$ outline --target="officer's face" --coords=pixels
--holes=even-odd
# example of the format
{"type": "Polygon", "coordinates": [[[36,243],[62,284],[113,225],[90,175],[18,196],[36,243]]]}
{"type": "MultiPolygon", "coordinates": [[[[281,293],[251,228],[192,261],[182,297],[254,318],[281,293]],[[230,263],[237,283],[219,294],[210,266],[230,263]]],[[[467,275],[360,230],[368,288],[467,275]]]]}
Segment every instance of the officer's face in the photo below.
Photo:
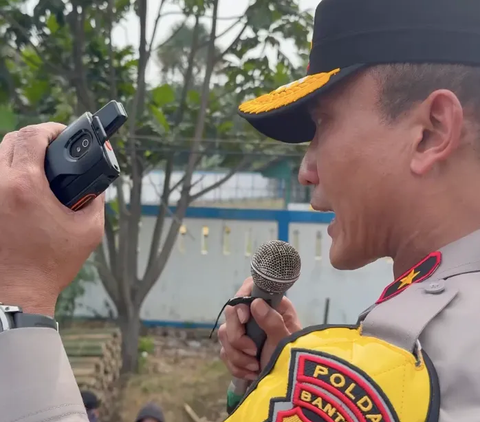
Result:
{"type": "Polygon", "coordinates": [[[312,110],[312,116],[317,124],[317,132],[303,160],[299,174],[300,183],[316,186],[310,203],[314,209],[322,211],[335,211],[336,217],[328,229],[332,242],[330,257],[332,265],[339,269],[353,269],[361,267],[381,257],[389,254],[389,221],[395,217],[397,206],[398,189],[401,189],[405,170],[409,167],[402,162],[404,145],[401,141],[405,134],[401,126],[395,127],[384,122],[378,108],[378,87],[374,79],[368,75],[359,75],[323,98],[320,106],[312,110]]]}

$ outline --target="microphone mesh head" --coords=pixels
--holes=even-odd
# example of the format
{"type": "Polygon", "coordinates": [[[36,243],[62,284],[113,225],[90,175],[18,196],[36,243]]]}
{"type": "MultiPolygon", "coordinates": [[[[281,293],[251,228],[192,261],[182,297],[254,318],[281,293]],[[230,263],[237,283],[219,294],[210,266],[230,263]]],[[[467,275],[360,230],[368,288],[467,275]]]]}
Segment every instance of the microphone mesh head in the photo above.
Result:
{"type": "Polygon", "coordinates": [[[278,240],[273,240],[262,245],[255,253],[252,258],[251,265],[251,274],[254,282],[257,287],[266,292],[274,294],[281,293],[285,293],[298,279],[300,275],[301,265],[301,260],[299,255],[295,248],[288,243],[278,240]]]}

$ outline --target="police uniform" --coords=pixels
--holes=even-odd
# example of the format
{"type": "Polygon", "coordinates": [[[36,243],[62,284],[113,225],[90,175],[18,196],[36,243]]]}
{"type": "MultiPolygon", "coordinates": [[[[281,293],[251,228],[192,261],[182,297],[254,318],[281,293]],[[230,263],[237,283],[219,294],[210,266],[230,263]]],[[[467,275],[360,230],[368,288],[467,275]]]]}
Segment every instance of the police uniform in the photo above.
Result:
{"type": "MultiPolygon", "coordinates": [[[[270,362],[228,418],[228,422],[250,421],[255,422],[462,422],[480,420],[480,364],[477,355],[480,350],[480,330],[468,329],[467,324],[480,321],[480,230],[426,256],[386,288],[377,302],[360,316],[356,325],[327,325],[310,327],[292,335],[279,345],[270,362]]],[[[309,64],[306,77],[239,106],[239,114],[264,135],[288,143],[308,142],[313,139],[316,128],[307,111],[311,101],[347,76],[367,66],[388,63],[454,63],[480,66],[480,0],[324,0],[317,6],[309,64]]]]}
{"type": "Polygon", "coordinates": [[[59,332],[55,329],[39,327],[28,328],[17,328],[6,331],[0,332],[0,366],[1,382],[0,405],[0,422],[89,422],[79,389],[67,356],[65,352],[59,332]]]}
{"type": "Polygon", "coordinates": [[[337,326],[331,325],[310,327],[294,334],[279,345],[269,364],[227,421],[276,422],[358,422],[362,421],[387,422],[461,422],[480,420],[480,366],[478,355],[480,348],[480,332],[470,329],[467,334],[466,321],[480,321],[480,234],[479,230],[427,256],[387,287],[375,304],[361,315],[357,324],[352,326],[337,326]]]}

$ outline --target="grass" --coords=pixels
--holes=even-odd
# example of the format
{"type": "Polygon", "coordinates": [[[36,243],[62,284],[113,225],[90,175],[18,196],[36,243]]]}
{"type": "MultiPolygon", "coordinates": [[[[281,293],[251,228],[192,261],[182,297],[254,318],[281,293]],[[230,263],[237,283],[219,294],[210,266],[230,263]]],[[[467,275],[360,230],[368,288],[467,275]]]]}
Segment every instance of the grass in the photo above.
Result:
{"type": "Polygon", "coordinates": [[[127,382],[123,393],[119,411],[123,422],[129,422],[134,421],[137,413],[142,406],[148,402],[153,401],[160,405],[165,414],[166,422],[192,422],[184,409],[184,403],[189,404],[200,417],[205,417],[208,421],[215,422],[222,420],[226,417],[225,410],[226,403],[225,394],[231,377],[227,372],[223,364],[218,358],[218,351],[212,350],[198,349],[198,354],[186,356],[174,353],[165,353],[165,345],[159,345],[154,355],[147,356],[140,374],[131,376],[127,382]]]}

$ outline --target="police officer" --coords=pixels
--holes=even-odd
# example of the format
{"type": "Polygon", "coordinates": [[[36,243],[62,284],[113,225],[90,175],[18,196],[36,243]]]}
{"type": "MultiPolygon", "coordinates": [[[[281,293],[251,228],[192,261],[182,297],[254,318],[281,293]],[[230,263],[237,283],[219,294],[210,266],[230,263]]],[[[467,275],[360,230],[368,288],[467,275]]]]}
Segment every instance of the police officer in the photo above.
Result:
{"type": "Polygon", "coordinates": [[[86,260],[102,239],[104,220],[104,195],[100,196],[80,211],[74,212],[63,206],[51,191],[44,169],[45,153],[48,144],[59,135],[66,126],[54,123],[45,123],[26,127],[18,131],[7,134],[0,144],[0,372],[0,421],[5,422],[38,422],[43,421],[88,422],[84,404],[60,337],[54,317],[55,304],[60,293],[74,278],[86,260]]]}
{"type": "MultiPolygon", "coordinates": [[[[263,135],[287,143],[310,142],[299,172],[300,183],[315,186],[310,204],[318,211],[334,211],[336,217],[327,230],[332,239],[330,262],[337,270],[356,270],[386,255],[394,259],[394,275],[375,304],[363,313],[355,326],[310,327],[302,330],[293,305],[286,297],[276,311],[257,298],[250,307],[243,305],[226,308],[226,321],[219,330],[222,358],[233,376],[254,382],[228,421],[277,422],[351,421],[454,422],[480,420],[480,332],[477,327],[480,316],[480,6],[479,0],[323,0],[316,9],[312,48],[306,78],[240,105],[240,114],[263,135]],[[268,336],[258,363],[254,342],[245,335],[244,323],[252,316],[268,336]]],[[[247,279],[237,294],[244,297],[251,292],[252,280],[247,279]]]]}

